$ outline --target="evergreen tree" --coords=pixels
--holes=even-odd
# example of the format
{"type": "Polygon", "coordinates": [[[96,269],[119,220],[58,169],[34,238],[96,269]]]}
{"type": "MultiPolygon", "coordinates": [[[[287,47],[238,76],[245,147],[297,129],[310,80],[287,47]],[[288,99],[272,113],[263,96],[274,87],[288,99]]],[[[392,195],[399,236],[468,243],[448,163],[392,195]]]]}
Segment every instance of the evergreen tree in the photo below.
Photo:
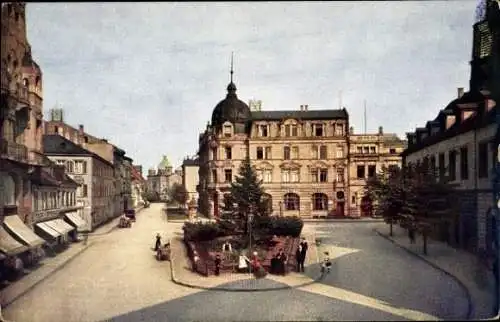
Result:
{"type": "Polygon", "coordinates": [[[263,199],[264,191],[262,185],[262,181],[258,179],[257,174],[248,157],[240,165],[239,173],[231,184],[230,195],[224,198],[224,210],[233,214],[240,222],[246,233],[247,231],[247,223],[250,212],[255,216],[265,216],[269,214],[265,211],[267,203],[264,197],[263,199]]]}

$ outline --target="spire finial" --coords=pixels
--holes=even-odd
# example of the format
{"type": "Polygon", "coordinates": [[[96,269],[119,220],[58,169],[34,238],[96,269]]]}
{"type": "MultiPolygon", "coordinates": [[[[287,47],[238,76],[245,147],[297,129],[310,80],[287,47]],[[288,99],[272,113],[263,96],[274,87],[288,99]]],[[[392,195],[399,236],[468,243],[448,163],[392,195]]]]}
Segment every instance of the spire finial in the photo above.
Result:
{"type": "Polygon", "coordinates": [[[231,55],[231,63],[230,78],[230,82],[233,83],[233,72],[234,74],[233,67],[233,56],[234,52],[232,52],[231,55]]]}

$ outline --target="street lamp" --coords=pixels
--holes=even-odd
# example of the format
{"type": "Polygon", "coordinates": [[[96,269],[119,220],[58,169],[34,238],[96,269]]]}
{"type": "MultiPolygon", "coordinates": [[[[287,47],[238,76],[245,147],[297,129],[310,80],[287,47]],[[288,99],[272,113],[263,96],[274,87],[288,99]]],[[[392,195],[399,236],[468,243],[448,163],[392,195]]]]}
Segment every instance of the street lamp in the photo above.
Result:
{"type": "MultiPolygon", "coordinates": [[[[251,206],[248,215],[248,219],[247,224],[248,222],[249,241],[249,252],[251,252],[252,248],[252,229],[253,213],[252,208],[251,206]]],[[[252,273],[252,265],[249,265],[249,272],[252,273]]],[[[256,260],[256,255],[254,255],[254,256],[256,260]]]]}

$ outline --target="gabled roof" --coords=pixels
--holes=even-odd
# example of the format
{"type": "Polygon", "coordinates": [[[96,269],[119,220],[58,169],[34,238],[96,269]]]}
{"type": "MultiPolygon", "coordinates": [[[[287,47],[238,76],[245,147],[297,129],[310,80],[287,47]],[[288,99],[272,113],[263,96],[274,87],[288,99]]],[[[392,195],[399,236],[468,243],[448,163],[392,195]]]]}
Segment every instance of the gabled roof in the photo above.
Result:
{"type": "Polygon", "coordinates": [[[288,118],[300,119],[305,120],[321,120],[344,119],[348,119],[348,112],[344,109],[334,109],[330,110],[309,110],[305,111],[297,110],[291,110],[269,111],[251,111],[252,121],[265,120],[280,120],[288,118]]]}
{"type": "Polygon", "coordinates": [[[130,169],[131,173],[132,181],[137,181],[144,182],[146,181],[143,177],[141,173],[133,166],[131,166],[130,169]]]}
{"type": "Polygon", "coordinates": [[[111,166],[114,164],[112,164],[98,155],[90,151],[89,151],[60,135],[54,134],[50,135],[43,135],[43,146],[44,154],[49,155],[56,156],[54,155],[65,156],[71,155],[76,156],[88,156],[93,157],[111,166]]]}

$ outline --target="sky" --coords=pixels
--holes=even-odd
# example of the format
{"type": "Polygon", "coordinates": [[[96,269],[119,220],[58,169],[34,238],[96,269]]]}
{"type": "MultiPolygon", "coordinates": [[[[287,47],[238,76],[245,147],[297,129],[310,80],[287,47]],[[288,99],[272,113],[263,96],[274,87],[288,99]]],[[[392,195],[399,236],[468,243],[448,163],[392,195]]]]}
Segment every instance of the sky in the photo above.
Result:
{"type": "Polygon", "coordinates": [[[198,149],[198,136],[205,128],[217,103],[225,97],[230,77],[230,56],[234,51],[234,79],[240,100],[247,102],[251,99],[262,100],[262,110],[299,110],[300,105],[308,104],[310,110],[346,107],[356,134],[364,130],[364,106],[366,101],[366,129],[375,133],[381,125],[386,133],[396,133],[401,137],[430,120],[456,96],[458,87],[468,88],[472,42],[472,27],[477,0],[459,0],[455,1],[319,2],[281,2],[87,3],[27,3],[28,37],[34,57],[43,70],[44,112],[46,120],[52,107],[63,108],[65,122],[76,127],[82,123],[89,134],[105,138],[126,151],[128,156],[145,169],[157,166],[165,153],[176,167],[187,156],[195,155],[198,149]]]}

